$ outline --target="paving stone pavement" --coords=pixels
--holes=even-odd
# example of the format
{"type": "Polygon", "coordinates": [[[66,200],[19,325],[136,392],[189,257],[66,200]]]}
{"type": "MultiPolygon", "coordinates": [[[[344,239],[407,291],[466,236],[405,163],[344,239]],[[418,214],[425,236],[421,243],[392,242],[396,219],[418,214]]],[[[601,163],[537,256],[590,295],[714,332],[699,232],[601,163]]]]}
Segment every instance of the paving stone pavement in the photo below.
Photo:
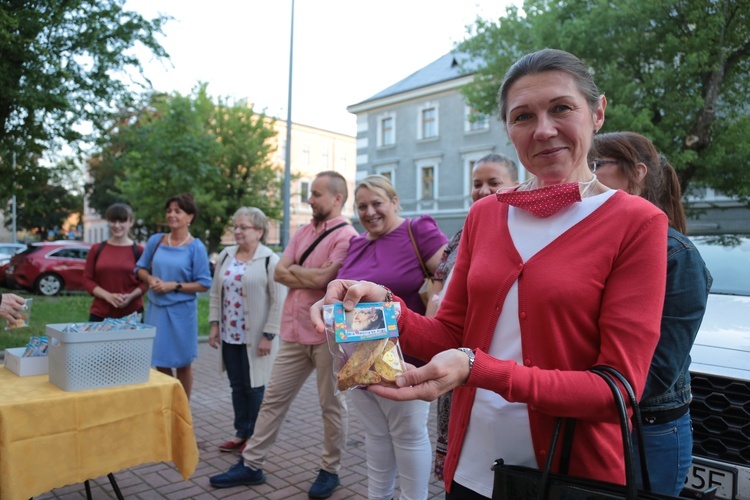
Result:
{"type": "MultiPolygon", "coordinates": [[[[318,473],[322,431],[322,421],[318,404],[314,372],[305,384],[292,405],[266,463],[267,483],[258,486],[217,489],[210,486],[208,477],[225,471],[238,460],[238,454],[220,452],[217,447],[233,435],[233,415],[228,381],[218,368],[218,352],[202,341],[199,345],[199,356],[194,365],[194,386],[190,404],[200,457],[195,473],[185,482],[172,463],[151,463],[121,471],[113,471],[122,494],[127,499],[198,499],[283,499],[287,500],[306,499],[308,490],[318,473]]],[[[341,485],[333,494],[332,500],[367,498],[367,478],[363,430],[350,404],[347,448],[342,456],[341,485]]],[[[70,500],[87,498],[83,483],[56,489],[36,498],[40,500],[61,499],[70,500]]],[[[89,480],[93,500],[116,498],[108,479],[104,476],[89,480]]],[[[428,499],[444,498],[442,483],[432,479],[429,486],[428,499]]],[[[429,429],[434,449],[435,421],[435,402],[430,410],[429,429]]]]}

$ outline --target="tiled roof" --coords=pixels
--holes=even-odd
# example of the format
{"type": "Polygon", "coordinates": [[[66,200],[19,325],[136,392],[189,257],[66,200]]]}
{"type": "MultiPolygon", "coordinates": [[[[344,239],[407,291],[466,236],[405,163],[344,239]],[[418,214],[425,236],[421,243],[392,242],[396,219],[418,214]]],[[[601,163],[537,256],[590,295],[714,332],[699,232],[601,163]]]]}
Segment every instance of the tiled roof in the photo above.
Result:
{"type": "Polygon", "coordinates": [[[466,55],[459,52],[450,52],[398,82],[357,104],[360,104],[440,83],[462,77],[473,72],[477,65],[469,60],[466,55]]]}

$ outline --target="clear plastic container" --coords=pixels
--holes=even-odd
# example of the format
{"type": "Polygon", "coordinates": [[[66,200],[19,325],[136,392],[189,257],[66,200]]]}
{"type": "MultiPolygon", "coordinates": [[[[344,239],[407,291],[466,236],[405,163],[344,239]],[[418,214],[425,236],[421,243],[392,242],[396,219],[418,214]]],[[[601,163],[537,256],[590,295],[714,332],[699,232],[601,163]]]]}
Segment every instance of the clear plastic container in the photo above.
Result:
{"type": "Polygon", "coordinates": [[[6,320],[6,330],[28,327],[30,323],[31,307],[33,302],[33,298],[27,298],[23,307],[21,311],[20,317],[14,321],[10,320],[6,320]]]}

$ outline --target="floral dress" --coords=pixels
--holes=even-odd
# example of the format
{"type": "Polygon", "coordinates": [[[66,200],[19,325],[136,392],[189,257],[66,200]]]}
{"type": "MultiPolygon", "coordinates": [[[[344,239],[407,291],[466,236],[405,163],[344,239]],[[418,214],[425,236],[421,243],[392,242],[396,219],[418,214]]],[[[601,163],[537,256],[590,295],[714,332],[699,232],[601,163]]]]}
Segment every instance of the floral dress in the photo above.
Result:
{"type": "Polygon", "coordinates": [[[247,268],[247,263],[238,260],[234,258],[222,276],[223,296],[222,319],[221,323],[222,329],[222,339],[226,342],[232,344],[246,344],[246,333],[245,316],[243,304],[243,298],[244,294],[241,280],[247,268]]]}

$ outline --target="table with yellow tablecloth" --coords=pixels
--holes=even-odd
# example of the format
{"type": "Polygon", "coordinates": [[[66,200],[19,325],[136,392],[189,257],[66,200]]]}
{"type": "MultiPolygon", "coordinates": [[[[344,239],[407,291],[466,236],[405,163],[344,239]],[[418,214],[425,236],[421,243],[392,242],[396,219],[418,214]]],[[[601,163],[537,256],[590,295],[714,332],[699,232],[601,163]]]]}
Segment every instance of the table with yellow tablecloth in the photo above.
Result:
{"type": "Polygon", "coordinates": [[[145,463],[172,461],[186,480],[194,473],[198,460],[198,451],[192,425],[192,417],[185,392],[176,379],[151,369],[148,383],[72,392],[63,391],[49,382],[47,375],[19,377],[2,366],[0,370],[0,497],[4,500],[26,499],[62,486],[73,484],[145,463]]]}

